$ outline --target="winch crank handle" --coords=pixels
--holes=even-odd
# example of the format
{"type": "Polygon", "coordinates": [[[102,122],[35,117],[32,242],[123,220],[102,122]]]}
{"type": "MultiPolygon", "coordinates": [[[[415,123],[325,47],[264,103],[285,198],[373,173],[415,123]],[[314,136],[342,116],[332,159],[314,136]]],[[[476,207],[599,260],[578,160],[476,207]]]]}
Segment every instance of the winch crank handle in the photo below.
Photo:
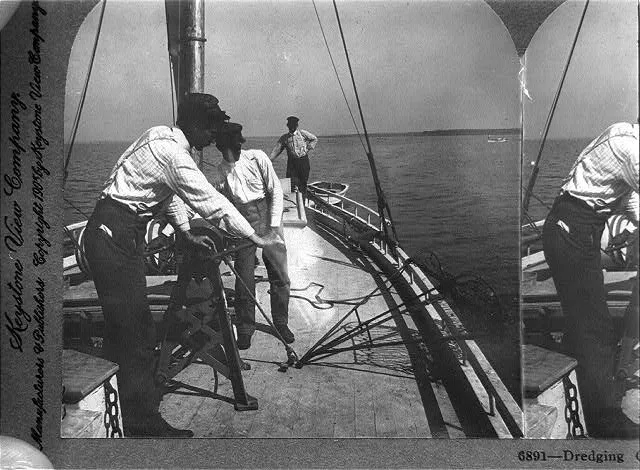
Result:
{"type": "Polygon", "coordinates": [[[214,260],[221,259],[226,257],[231,254],[235,253],[243,249],[248,248],[254,245],[254,243],[249,241],[248,242],[244,242],[233,248],[221,251],[214,254],[210,257],[214,260]]]}

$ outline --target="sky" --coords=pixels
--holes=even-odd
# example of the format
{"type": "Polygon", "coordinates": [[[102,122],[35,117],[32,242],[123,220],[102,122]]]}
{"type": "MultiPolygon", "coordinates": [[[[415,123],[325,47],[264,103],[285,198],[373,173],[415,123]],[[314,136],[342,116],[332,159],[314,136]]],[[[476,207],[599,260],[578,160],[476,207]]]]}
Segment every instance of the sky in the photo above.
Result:
{"type": "MultiPolygon", "coordinates": [[[[462,127],[517,127],[519,120],[519,96],[517,84],[518,59],[508,33],[488,5],[480,0],[453,2],[416,1],[402,2],[337,2],[368,131],[372,132],[400,132],[462,127]]],[[[331,64],[312,1],[283,2],[207,2],[205,12],[206,30],[205,91],[216,95],[231,118],[245,125],[246,136],[278,135],[286,131],[285,118],[293,113],[301,118],[300,126],[320,135],[355,133],[354,126],[331,64]]],[[[125,3],[118,0],[109,0],[77,140],[129,140],[150,126],[171,122],[170,81],[163,2],[157,1],[125,3]]],[[[85,21],[75,41],[68,74],[65,126],[69,135],[98,23],[99,4],[85,21]]],[[[358,115],[332,2],[315,1],[327,40],[352,110],[358,115]]]]}
{"type": "MultiPolygon", "coordinates": [[[[521,113],[518,73],[521,65],[509,34],[491,8],[482,0],[417,1],[338,1],[340,15],[368,132],[401,132],[456,128],[506,128],[519,126],[521,113]]],[[[312,1],[260,1],[252,2],[206,1],[205,92],[215,94],[233,121],[242,123],[247,136],[273,136],[286,132],[285,119],[289,114],[300,116],[300,125],[318,135],[349,134],[356,132],[327,50],[312,1]]],[[[128,2],[109,0],[77,140],[132,140],[148,127],[172,122],[171,90],[163,1],[128,2]]],[[[637,96],[637,70],[635,1],[593,0],[584,27],[585,42],[580,43],[551,132],[569,136],[589,135],[609,120],[636,119],[629,96],[637,96]]],[[[525,132],[534,137],[543,125],[580,15],[582,2],[570,2],[560,7],[534,38],[527,54],[527,87],[534,101],[525,103],[525,132]]],[[[68,74],[64,129],[69,137],[99,18],[99,4],[83,23],[73,47],[68,74]]],[[[332,3],[327,0],[316,0],[316,8],[351,108],[357,119],[357,109],[332,3]]]]}
{"type": "MultiPolygon", "coordinates": [[[[550,127],[549,138],[594,138],[611,124],[621,121],[637,122],[638,113],[638,0],[592,0],[588,5],[584,21],[550,127]]],[[[526,52],[527,88],[532,100],[526,99],[524,118],[525,138],[536,139],[541,135],[564,69],[585,4],[583,0],[567,2],[559,7],[538,30],[526,52]]]]}

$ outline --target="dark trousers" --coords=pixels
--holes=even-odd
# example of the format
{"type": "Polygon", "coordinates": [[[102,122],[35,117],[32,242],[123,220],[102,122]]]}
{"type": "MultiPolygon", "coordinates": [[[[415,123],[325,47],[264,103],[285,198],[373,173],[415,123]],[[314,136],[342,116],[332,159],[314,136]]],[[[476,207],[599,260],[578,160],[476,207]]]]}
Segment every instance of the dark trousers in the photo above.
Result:
{"type": "Polygon", "coordinates": [[[142,253],[146,222],[124,206],[110,199],[106,199],[98,202],[85,230],[85,244],[86,254],[103,312],[105,324],[103,350],[105,358],[120,365],[117,375],[124,424],[144,421],[151,415],[157,413],[161,396],[154,382],[156,332],[146,296],[146,283],[142,253]]]}
{"type": "MultiPolygon", "coordinates": [[[[238,333],[252,335],[255,330],[255,303],[249,294],[255,297],[255,263],[256,245],[238,251],[234,266],[239,276],[235,284],[235,305],[238,333]]],[[[290,292],[290,280],[288,274],[286,246],[282,244],[275,247],[263,247],[263,259],[267,272],[270,285],[270,298],[272,321],[277,325],[288,325],[288,308],[290,292]]],[[[249,222],[259,235],[264,235],[269,228],[270,211],[266,199],[259,201],[237,206],[238,210],[249,222]]],[[[284,241],[282,225],[278,230],[284,241]]]]}
{"type": "Polygon", "coordinates": [[[615,393],[613,375],[616,340],[612,319],[608,310],[601,263],[600,242],[606,219],[598,215],[585,203],[568,195],[564,195],[557,198],[545,222],[543,230],[543,247],[561,303],[565,321],[564,338],[568,353],[578,360],[577,373],[588,429],[595,430],[606,409],[614,406],[615,393]]]}
{"type": "Polygon", "coordinates": [[[306,196],[307,187],[310,171],[310,162],[308,156],[297,158],[288,158],[286,176],[291,178],[292,191],[296,186],[302,194],[306,196]]]}

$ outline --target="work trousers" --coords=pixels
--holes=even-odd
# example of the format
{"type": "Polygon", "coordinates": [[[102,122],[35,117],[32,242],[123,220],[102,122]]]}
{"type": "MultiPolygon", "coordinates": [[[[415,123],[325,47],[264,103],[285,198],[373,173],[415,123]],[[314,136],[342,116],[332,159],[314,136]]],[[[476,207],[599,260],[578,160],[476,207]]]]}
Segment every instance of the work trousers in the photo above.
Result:
{"type": "Polygon", "coordinates": [[[288,157],[286,176],[291,179],[292,190],[297,187],[302,194],[306,196],[307,187],[310,171],[310,164],[309,157],[305,155],[305,156],[297,158],[288,157]]]}
{"type": "MultiPolygon", "coordinates": [[[[238,251],[234,266],[238,274],[235,285],[235,308],[238,333],[252,335],[255,330],[255,303],[251,296],[255,297],[255,264],[256,246],[254,245],[238,251]]],[[[288,308],[290,292],[290,280],[288,274],[286,245],[280,244],[275,246],[263,248],[262,253],[263,262],[266,268],[270,285],[270,298],[271,312],[273,323],[277,325],[288,325],[288,308]]],[[[269,230],[270,212],[266,199],[235,206],[261,237],[269,230]]],[[[282,225],[278,230],[284,241],[282,225]]]]}
{"type": "Polygon", "coordinates": [[[144,422],[149,416],[157,413],[161,395],[154,383],[156,331],[146,296],[146,282],[143,257],[143,246],[146,221],[121,204],[108,198],[99,201],[88,223],[84,234],[86,254],[103,312],[105,325],[104,329],[103,354],[105,358],[120,365],[117,374],[122,414],[124,423],[144,422]]]}
{"type": "Polygon", "coordinates": [[[607,306],[603,275],[601,267],[600,242],[607,218],[597,214],[586,203],[566,194],[557,198],[545,222],[543,230],[543,245],[545,257],[549,265],[560,300],[565,322],[563,340],[567,352],[578,361],[577,373],[587,428],[595,431],[606,409],[614,406],[615,392],[613,375],[616,341],[613,323],[607,306]]]}

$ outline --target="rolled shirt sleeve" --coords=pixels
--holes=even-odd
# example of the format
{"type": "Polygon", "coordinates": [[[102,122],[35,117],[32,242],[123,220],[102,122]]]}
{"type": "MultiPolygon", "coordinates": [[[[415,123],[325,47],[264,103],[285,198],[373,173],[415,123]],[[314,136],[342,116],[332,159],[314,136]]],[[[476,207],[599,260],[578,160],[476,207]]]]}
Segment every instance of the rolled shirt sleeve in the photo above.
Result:
{"type": "Polygon", "coordinates": [[[307,144],[307,149],[310,150],[316,149],[315,148],[318,142],[318,140],[316,136],[306,130],[300,129],[300,132],[304,138],[307,144]]]}
{"type": "Polygon", "coordinates": [[[261,151],[256,152],[257,157],[256,159],[259,169],[262,174],[265,187],[265,191],[270,200],[270,223],[271,227],[279,227],[282,221],[283,207],[283,194],[281,185],[276,173],[270,160],[265,153],[261,151]]]}
{"type": "Polygon", "coordinates": [[[624,181],[637,193],[639,189],[639,141],[635,136],[628,134],[622,134],[612,137],[609,142],[612,152],[617,158],[620,164],[624,181]]]}
{"type": "Polygon", "coordinates": [[[176,195],[174,195],[165,212],[169,220],[176,228],[182,232],[188,231],[190,228],[189,220],[191,219],[192,215],[183,201],[176,195]]]}
{"type": "Polygon", "coordinates": [[[285,144],[283,142],[283,137],[285,136],[281,136],[278,141],[273,148],[269,156],[270,159],[272,160],[279,156],[285,148],[285,144]]]}
{"type": "Polygon", "coordinates": [[[186,151],[175,153],[167,159],[166,172],[166,184],[187,204],[197,213],[211,224],[233,236],[246,238],[254,234],[255,230],[251,226],[230,202],[209,183],[204,175],[198,168],[191,156],[186,151]]]}

